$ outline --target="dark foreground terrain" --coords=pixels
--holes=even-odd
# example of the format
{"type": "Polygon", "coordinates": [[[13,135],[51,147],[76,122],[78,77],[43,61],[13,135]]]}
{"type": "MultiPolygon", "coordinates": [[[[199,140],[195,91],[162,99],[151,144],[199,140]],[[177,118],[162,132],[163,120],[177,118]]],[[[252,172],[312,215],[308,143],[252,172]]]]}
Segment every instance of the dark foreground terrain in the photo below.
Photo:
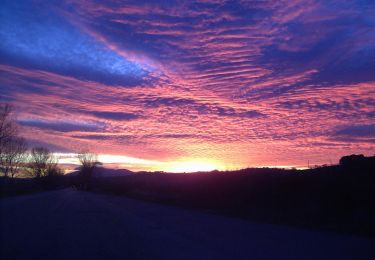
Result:
{"type": "Polygon", "coordinates": [[[364,236],[375,237],[375,157],[367,157],[354,155],[341,158],[340,165],[319,167],[306,170],[290,170],[262,168],[258,169],[247,169],[236,171],[187,174],[141,173],[124,176],[93,178],[90,189],[95,191],[127,196],[133,198],[213,212],[217,214],[239,217],[262,223],[267,223],[305,228],[313,230],[328,231],[364,236]]]}
{"type": "Polygon", "coordinates": [[[271,169],[267,168],[244,169],[238,171],[179,174],[157,173],[133,173],[129,171],[99,168],[88,182],[83,183],[78,172],[69,175],[35,179],[12,179],[0,178],[0,197],[6,197],[71,187],[75,187],[93,192],[120,196],[190,209],[244,219],[265,224],[274,224],[325,232],[325,231],[375,238],[375,157],[366,157],[362,155],[352,155],[341,158],[339,165],[317,167],[312,169],[302,170],[271,169]]]}
{"type": "Polygon", "coordinates": [[[206,213],[134,200],[123,197],[76,191],[70,188],[66,189],[0,199],[1,213],[1,241],[0,245],[1,259],[315,259],[375,259],[375,240],[370,238],[361,238],[349,235],[342,235],[326,232],[314,232],[274,225],[258,224],[233,218],[214,215],[206,213]]]}

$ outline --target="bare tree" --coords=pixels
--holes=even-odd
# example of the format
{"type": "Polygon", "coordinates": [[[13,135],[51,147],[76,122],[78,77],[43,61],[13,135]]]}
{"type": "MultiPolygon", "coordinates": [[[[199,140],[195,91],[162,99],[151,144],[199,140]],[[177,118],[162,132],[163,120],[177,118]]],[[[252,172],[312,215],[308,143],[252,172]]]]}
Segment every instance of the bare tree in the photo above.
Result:
{"type": "Polygon", "coordinates": [[[29,162],[29,167],[32,175],[37,178],[54,175],[58,169],[57,164],[57,160],[53,154],[46,148],[42,147],[36,147],[38,148],[33,148],[31,151],[29,162]]]}
{"type": "Polygon", "coordinates": [[[15,177],[18,173],[21,167],[25,165],[27,157],[26,150],[27,152],[27,144],[24,138],[20,137],[7,138],[7,142],[4,142],[2,152],[0,156],[1,169],[5,177],[15,177]]]}
{"type": "Polygon", "coordinates": [[[9,139],[16,135],[17,129],[14,121],[12,117],[11,118],[12,109],[10,105],[6,104],[4,105],[0,105],[0,154],[1,156],[4,152],[5,147],[7,142],[9,142],[9,139]]]}
{"type": "Polygon", "coordinates": [[[18,136],[18,128],[15,120],[12,114],[13,110],[9,103],[4,105],[0,105],[0,171],[3,172],[4,176],[7,177],[9,176],[14,177],[17,172],[24,161],[27,148],[26,141],[22,138],[18,136]]]}
{"type": "Polygon", "coordinates": [[[90,168],[95,167],[98,161],[97,160],[97,155],[93,153],[91,153],[87,151],[83,151],[79,153],[77,157],[78,157],[79,162],[81,163],[82,167],[90,168]]]}
{"type": "Polygon", "coordinates": [[[12,107],[8,104],[4,104],[6,105],[0,105],[0,150],[3,146],[7,139],[17,134],[17,128],[14,120],[12,117],[12,107]]]}
{"type": "Polygon", "coordinates": [[[53,177],[52,176],[64,175],[64,173],[62,169],[58,166],[57,159],[55,162],[48,165],[47,168],[47,176],[53,177]]]}
{"type": "Polygon", "coordinates": [[[86,189],[87,189],[87,186],[91,179],[95,168],[100,164],[97,159],[97,155],[96,154],[85,151],[78,153],[78,159],[81,165],[81,168],[79,174],[80,184],[81,188],[86,189]]]}

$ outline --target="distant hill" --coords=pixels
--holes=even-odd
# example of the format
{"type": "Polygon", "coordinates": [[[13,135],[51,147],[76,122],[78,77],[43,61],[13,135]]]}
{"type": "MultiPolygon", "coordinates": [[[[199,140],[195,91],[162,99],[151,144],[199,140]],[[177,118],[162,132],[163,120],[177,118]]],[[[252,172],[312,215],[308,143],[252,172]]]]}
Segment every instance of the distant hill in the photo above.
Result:
{"type": "Polygon", "coordinates": [[[135,173],[131,171],[126,169],[112,169],[101,167],[99,167],[95,169],[94,173],[94,177],[110,177],[125,176],[134,174],[135,173]]]}
{"type": "Polygon", "coordinates": [[[366,157],[362,155],[350,155],[342,158],[339,165],[322,166],[304,170],[290,169],[252,168],[235,171],[196,173],[183,173],[179,174],[167,173],[139,173],[109,178],[96,178],[91,185],[91,190],[110,193],[140,199],[192,208],[269,223],[284,224],[309,228],[329,230],[341,232],[375,236],[375,157],[366,157]]]}
{"type": "MultiPolygon", "coordinates": [[[[113,169],[101,167],[99,167],[95,169],[93,175],[94,178],[109,177],[118,177],[130,175],[134,174],[135,173],[131,171],[126,169],[113,169]]],[[[66,174],[66,176],[73,176],[77,175],[79,171],[79,167],[78,166],[75,170],[70,173],[66,174]]]]}

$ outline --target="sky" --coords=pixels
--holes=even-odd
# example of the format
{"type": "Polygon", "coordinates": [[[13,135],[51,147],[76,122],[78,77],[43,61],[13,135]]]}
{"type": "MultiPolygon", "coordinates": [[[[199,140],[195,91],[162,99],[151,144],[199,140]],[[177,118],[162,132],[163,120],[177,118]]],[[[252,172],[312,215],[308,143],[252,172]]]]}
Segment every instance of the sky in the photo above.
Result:
{"type": "Polygon", "coordinates": [[[305,167],[309,165],[337,163],[341,156],[354,153],[375,155],[375,2],[371,0],[282,0],[278,1],[244,0],[233,1],[215,0],[86,1],[70,0],[28,1],[1,0],[0,7],[0,102],[13,103],[22,132],[31,146],[46,146],[68,161],[70,155],[83,150],[95,152],[108,165],[135,170],[155,170],[178,171],[221,169],[235,169],[260,166],[305,167]]]}

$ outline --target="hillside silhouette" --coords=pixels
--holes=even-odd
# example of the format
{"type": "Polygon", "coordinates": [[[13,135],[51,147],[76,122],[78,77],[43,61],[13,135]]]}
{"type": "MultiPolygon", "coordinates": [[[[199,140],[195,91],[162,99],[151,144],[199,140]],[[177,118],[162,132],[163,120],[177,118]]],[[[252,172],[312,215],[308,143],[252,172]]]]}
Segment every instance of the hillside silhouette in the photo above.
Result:
{"type": "Polygon", "coordinates": [[[93,178],[91,185],[91,191],[104,192],[128,196],[134,198],[198,209],[219,214],[225,214],[268,223],[285,224],[309,228],[331,230],[341,232],[375,236],[375,208],[374,204],[375,192],[375,156],[367,157],[360,155],[351,155],[342,157],[339,165],[316,167],[312,169],[298,170],[263,168],[252,168],[235,171],[179,174],[157,173],[143,173],[124,176],[93,178]]]}
{"type": "MultiPolygon", "coordinates": [[[[87,185],[87,190],[92,192],[107,193],[160,203],[201,210],[212,213],[228,215],[265,223],[282,224],[313,229],[317,229],[371,236],[375,236],[375,208],[374,204],[375,192],[375,156],[367,157],[360,155],[351,155],[340,158],[340,165],[324,166],[304,170],[290,169],[260,168],[251,168],[234,171],[221,171],[177,174],[158,172],[147,172],[133,173],[127,170],[96,169],[91,179],[87,185]]],[[[73,173],[63,176],[59,176],[54,179],[10,179],[1,178],[1,196],[6,196],[69,187],[77,188],[76,184],[80,174],[73,173]]]]}

